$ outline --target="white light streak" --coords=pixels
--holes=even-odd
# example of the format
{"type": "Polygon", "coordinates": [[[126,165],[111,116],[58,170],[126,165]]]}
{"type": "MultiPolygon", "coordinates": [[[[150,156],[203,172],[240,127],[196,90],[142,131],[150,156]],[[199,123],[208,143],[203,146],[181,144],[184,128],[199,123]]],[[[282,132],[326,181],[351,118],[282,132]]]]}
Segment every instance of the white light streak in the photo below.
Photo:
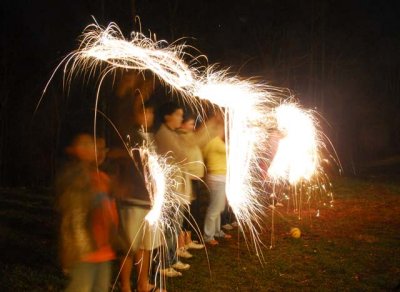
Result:
{"type": "MultiPolygon", "coordinates": [[[[254,224],[262,224],[259,219],[262,214],[262,199],[265,195],[264,191],[256,185],[262,180],[259,175],[259,160],[263,158],[268,150],[268,131],[277,127],[287,135],[279,142],[279,149],[268,172],[277,180],[287,179],[291,184],[301,179],[309,179],[317,168],[319,163],[315,127],[308,113],[291,104],[285,104],[275,108],[285,99],[291,98],[283,90],[252,81],[229,75],[227,71],[217,71],[215,67],[206,65],[195,67],[200,57],[195,58],[185,51],[189,48],[184,45],[169,45],[164,41],[155,41],[137,32],[132,32],[130,40],[126,40],[116,25],[112,23],[105,29],[93,24],[85,29],[79,49],[68,56],[65,60],[65,71],[71,72],[84,70],[90,73],[100,67],[104,75],[118,68],[142,71],[150,70],[166,85],[183,97],[187,104],[203,112],[199,107],[198,99],[207,100],[224,109],[226,114],[227,176],[226,188],[228,200],[239,222],[240,228],[249,230],[255,243],[259,241],[259,234],[254,224]],[[104,63],[108,64],[106,68],[99,66],[104,63]]],[[[165,168],[167,164],[162,164],[159,159],[149,154],[148,161],[152,179],[156,187],[152,196],[153,208],[146,218],[151,224],[156,225],[158,221],[166,220],[163,214],[169,208],[178,209],[180,203],[172,198],[176,195],[168,191],[170,183],[167,173],[171,171],[165,168]]]]}
{"type": "Polygon", "coordinates": [[[317,132],[314,121],[311,114],[301,109],[294,104],[283,104],[275,109],[278,130],[282,132],[284,136],[279,142],[278,150],[268,170],[269,175],[276,180],[287,180],[291,184],[297,184],[301,179],[308,180],[315,174],[319,163],[319,158],[317,132]]]}

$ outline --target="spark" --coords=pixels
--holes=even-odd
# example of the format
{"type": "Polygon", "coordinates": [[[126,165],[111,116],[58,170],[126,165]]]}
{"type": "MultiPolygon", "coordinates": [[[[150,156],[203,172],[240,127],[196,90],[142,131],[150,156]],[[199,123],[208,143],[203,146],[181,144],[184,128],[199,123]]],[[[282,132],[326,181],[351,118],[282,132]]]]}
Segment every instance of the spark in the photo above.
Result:
{"type": "Polygon", "coordinates": [[[277,152],[268,170],[271,177],[277,180],[281,179],[288,180],[290,184],[294,185],[302,179],[309,180],[314,175],[319,164],[319,157],[317,131],[311,114],[301,109],[294,104],[283,104],[275,109],[278,130],[284,133],[284,137],[280,140],[277,152]]]}
{"type": "Polygon", "coordinates": [[[179,169],[177,165],[167,163],[167,158],[159,155],[146,146],[140,147],[140,154],[144,165],[146,186],[149,192],[152,205],[152,207],[148,214],[146,215],[145,220],[149,222],[150,226],[163,230],[169,227],[175,219],[170,214],[178,214],[181,204],[188,204],[188,202],[182,199],[176,192],[177,186],[177,182],[174,178],[179,171],[179,169]]]}
{"type": "MultiPolygon", "coordinates": [[[[286,179],[293,184],[301,179],[310,180],[319,166],[317,138],[314,122],[309,113],[290,103],[282,104],[282,100],[290,100],[287,91],[248,79],[233,76],[226,70],[217,70],[216,66],[202,65],[198,62],[203,56],[194,57],[187,52],[191,47],[184,45],[170,45],[163,41],[157,41],[147,37],[139,32],[132,32],[130,40],[125,39],[116,24],[112,23],[106,29],[94,24],[88,26],[83,33],[80,47],[65,59],[64,72],[85,71],[91,74],[99,67],[103,76],[118,68],[142,71],[150,70],[166,85],[181,96],[188,105],[204,113],[199,100],[206,100],[223,109],[225,113],[227,160],[227,177],[226,190],[228,201],[238,220],[241,230],[249,230],[255,245],[260,242],[258,226],[262,224],[264,190],[259,186],[263,179],[260,175],[259,163],[268,151],[269,130],[277,127],[287,135],[280,141],[278,151],[269,169],[269,174],[278,182],[286,179]]],[[[153,225],[168,219],[164,211],[172,206],[176,211],[181,203],[173,200],[174,194],[167,189],[172,187],[167,175],[171,170],[159,159],[149,153],[148,158],[151,179],[155,186],[152,197],[153,207],[146,219],[153,225]]]]}

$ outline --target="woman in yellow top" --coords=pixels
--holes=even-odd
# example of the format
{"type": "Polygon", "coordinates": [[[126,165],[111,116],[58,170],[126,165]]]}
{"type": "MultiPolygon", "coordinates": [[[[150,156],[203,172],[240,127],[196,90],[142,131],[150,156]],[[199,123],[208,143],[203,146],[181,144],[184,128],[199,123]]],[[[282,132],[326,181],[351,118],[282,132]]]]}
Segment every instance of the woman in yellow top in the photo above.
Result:
{"type": "Polygon", "coordinates": [[[204,228],[204,241],[212,245],[218,245],[216,238],[223,238],[228,239],[232,237],[228,234],[225,234],[221,229],[221,214],[225,207],[226,200],[225,187],[227,163],[226,160],[226,146],[224,140],[225,136],[222,130],[219,135],[211,140],[203,149],[203,155],[207,170],[207,176],[206,181],[210,191],[210,200],[205,217],[204,228]]]}

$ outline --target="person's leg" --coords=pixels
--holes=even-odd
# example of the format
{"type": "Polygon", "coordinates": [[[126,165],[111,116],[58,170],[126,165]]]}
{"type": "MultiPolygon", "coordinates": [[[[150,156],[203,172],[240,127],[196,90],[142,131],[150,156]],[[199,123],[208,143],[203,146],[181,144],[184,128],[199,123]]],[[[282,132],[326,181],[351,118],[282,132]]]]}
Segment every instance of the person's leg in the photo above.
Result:
{"type": "Polygon", "coordinates": [[[190,209],[192,218],[190,231],[191,235],[190,238],[194,240],[200,241],[201,237],[201,230],[199,229],[203,226],[200,226],[201,215],[200,214],[200,199],[196,198],[191,203],[190,209]]]}
{"type": "Polygon", "coordinates": [[[121,291],[124,292],[131,292],[131,275],[133,264],[133,256],[129,255],[127,256],[122,258],[121,263],[121,271],[120,275],[121,283],[121,291]]]}
{"type": "Polygon", "coordinates": [[[230,223],[230,219],[229,218],[230,216],[228,208],[228,204],[225,203],[225,207],[222,213],[221,214],[221,226],[223,226],[230,223]]]}
{"type": "Polygon", "coordinates": [[[222,237],[226,234],[221,230],[221,213],[224,211],[226,203],[225,184],[225,182],[220,182],[218,181],[213,183],[213,186],[216,198],[215,201],[216,206],[215,207],[217,213],[218,211],[218,216],[216,217],[215,224],[215,231],[214,236],[218,237],[222,237]]]}
{"type": "Polygon", "coordinates": [[[178,249],[180,248],[184,248],[185,244],[185,236],[186,232],[185,231],[181,231],[178,236],[178,249]]]}
{"type": "Polygon", "coordinates": [[[203,182],[200,180],[192,179],[194,180],[191,180],[192,185],[193,199],[191,202],[190,209],[190,219],[191,225],[189,229],[192,233],[193,238],[199,240],[199,236],[196,236],[197,233],[200,233],[199,227],[199,223],[201,219],[200,212],[200,201],[201,189],[203,182]]]}
{"type": "Polygon", "coordinates": [[[140,249],[136,252],[135,256],[137,275],[138,278],[137,283],[137,289],[139,292],[142,291],[148,291],[155,287],[153,286],[155,285],[151,285],[149,281],[150,258],[150,251],[142,249],[140,249]]]}
{"type": "Polygon", "coordinates": [[[92,291],[104,292],[108,292],[110,288],[111,276],[111,261],[107,261],[107,262],[96,263],[96,273],[94,285],[92,291]]]}
{"type": "Polygon", "coordinates": [[[142,236],[141,232],[141,220],[139,212],[134,207],[126,206],[127,207],[122,207],[120,211],[122,228],[125,233],[130,245],[128,250],[121,260],[121,273],[120,277],[121,283],[121,290],[124,292],[131,292],[131,275],[133,266],[134,258],[134,253],[138,248],[139,244],[139,240],[142,236]]]}
{"type": "Polygon", "coordinates": [[[177,258],[176,254],[177,248],[177,231],[176,231],[174,226],[170,227],[169,227],[165,230],[166,250],[166,256],[167,258],[165,263],[164,264],[165,268],[171,267],[171,266],[177,262],[177,258]]]}
{"type": "Polygon", "coordinates": [[[185,241],[186,237],[186,233],[188,229],[189,231],[190,229],[191,222],[190,224],[191,217],[190,210],[190,205],[182,209],[182,229],[179,233],[178,240],[178,249],[180,248],[184,248],[186,243],[185,241]]]}
{"type": "Polygon", "coordinates": [[[204,240],[207,241],[213,240],[216,233],[220,231],[220,215],[223,210],[225,201],[225,191],[223,182],[213,181],[207,181],[210,189],[210,200],[209,205],[207,209],[204,226],[204,240]]]}
{"type": "Polygon", "coordinates": [[[80,262],[75,265],[71,270],[70,277],[70,281],[65,291],[68,292],[91,292],[94,284],[95,276],[95,271],[94,267],[92,263],[80,262]]]}

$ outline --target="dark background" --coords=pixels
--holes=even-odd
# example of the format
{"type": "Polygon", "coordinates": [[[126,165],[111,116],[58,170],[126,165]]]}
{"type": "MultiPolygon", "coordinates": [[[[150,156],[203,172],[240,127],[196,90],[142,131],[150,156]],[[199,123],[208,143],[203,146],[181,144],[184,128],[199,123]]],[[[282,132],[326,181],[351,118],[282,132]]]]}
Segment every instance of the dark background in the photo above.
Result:
{"type": "MultiPolygon", "coordinates": [[[[35,109],[47,81],[62,58],[78,47],[77,39],[86,25],[93,23],[92,14],[102,26],[112,21],[117,22],[127,38],[133,29],[138,29],[133,20],[133,15],[140,15],[143,32],[147,35],[149,31],[157,34],[157,38],[171,42],[181,38],[207,56],[210,64],[218,63],[245,77],[255,76],[272,85],[291,89],[305,107],[316,109],[322,116],[321,125],[335,147],[346,174],[358,174],[363,166],[384,160],[398,162],[400,153],[400,16],[400,1],[356,0],[345,1],[303,0],[192,1],[188,0],[132,0],[5,1],[1,5],[0,168],[0,186],[45,186],[51,183],[63,146],[66,129],[84,129],[93,124],[93,99],[96,88],[95,82],[87,82],[77,76],[72,82],[69,92],[62,87],[62,71],[56,74],[37,112],[35,109]]],[[[103,95],[109,93],[105,88],[103,95]]]]}

